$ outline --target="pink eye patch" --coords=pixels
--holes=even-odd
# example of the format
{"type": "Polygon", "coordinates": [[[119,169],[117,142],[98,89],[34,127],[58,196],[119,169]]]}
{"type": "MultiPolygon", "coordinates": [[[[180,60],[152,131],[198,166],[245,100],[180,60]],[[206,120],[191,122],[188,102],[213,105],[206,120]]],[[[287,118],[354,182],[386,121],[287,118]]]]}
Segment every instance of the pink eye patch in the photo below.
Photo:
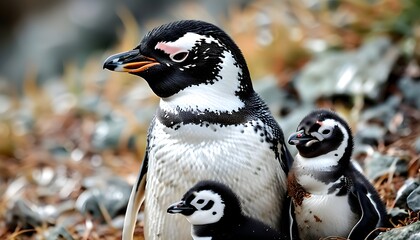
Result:
{"type": "Polygon", "coordinates": [[[158,49],[163,51],[169,55],[172,55],[184,50],[184,49],[175,46],[171,46],[170,43],[163,42],[159,42],[155,47],[155,49],[158,49]]]}

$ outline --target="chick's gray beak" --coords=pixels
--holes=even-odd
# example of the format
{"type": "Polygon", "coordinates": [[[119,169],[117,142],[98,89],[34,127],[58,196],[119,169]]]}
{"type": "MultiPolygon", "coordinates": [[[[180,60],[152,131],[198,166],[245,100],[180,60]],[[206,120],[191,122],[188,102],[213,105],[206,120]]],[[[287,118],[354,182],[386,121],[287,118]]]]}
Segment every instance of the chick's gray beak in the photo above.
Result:
{"type": "Polygon", "coordinates": [[[177,202],[169,206],[167,210],[168,213],[173,214],[180,213],[184,215],[190,215],[196,211],[196,208],[193,206],[188,204],[187,205],[185,201],[179,201],[181,202],[177,202]]]}
{"type": "Polygon", "coordinates": [[[105,68],[112,71],[123,72],[135,73],[142,72],[146,70],[155,65],[160,64],[155,59],[145,56],[140,53],[138,49],[134,49],[129,51],[116,54],[109,57],[104,62],[103,66],[104,70],[105,68]]]}
{"type": "Polygon", "coordinates": [[[316,138],[310,135],[305,134],[304,130],[303,129],[290,135],[288,139],[288,143],[292,145],[304,145],[312,141],[318,141],[316,138]]]}

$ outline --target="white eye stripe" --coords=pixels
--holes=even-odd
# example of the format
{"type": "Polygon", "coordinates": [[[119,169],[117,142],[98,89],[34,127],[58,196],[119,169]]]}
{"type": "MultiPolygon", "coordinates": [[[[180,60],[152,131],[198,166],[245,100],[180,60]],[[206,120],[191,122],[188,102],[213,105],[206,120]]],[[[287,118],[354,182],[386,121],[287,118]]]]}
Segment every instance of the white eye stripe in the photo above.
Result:
{"type": "Polygon", "coordinates": [[[205,36],[194,33],[189,32],[175,41],[171,42],[164,42],[164,41],[156,43],[155,49],[158,49],[163,51],[168,54],[173,54],[177,52],[182,50],[185,51],[190,51],[195,45],[200,44],[200,42],[204,40],[207,43],[215,42],[216,43],[220,46],[222,45],[214,38],[209,36],[205,36]]]}

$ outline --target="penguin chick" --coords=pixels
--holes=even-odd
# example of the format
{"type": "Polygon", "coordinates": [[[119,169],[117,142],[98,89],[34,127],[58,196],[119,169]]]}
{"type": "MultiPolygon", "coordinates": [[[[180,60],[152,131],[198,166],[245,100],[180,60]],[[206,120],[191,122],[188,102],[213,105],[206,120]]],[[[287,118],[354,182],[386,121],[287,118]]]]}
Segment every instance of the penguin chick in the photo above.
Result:
{"type": "Polygon", "coordinates": [[[386,225],[386,210],[376,191],[366,178],[357,170],[350,161],[353,149],[353,139],[351,131],[347,123],[335,113],[329,110],[321,109],[312,112],[301,121],[296,132],[289,137],[288,143],[296,146],[298,153],[288,177],[288,194],[292,198],[291,211],[294,216],[293,223],[297,228],[300,238],[305,240],[318,239],[329,236],[339,236],[354,240],[364,239],[368,236],[372,237],[376,234],[371,234],[375,229],[386,225]]]}
{"type": "Polygon", "coordinates": [[[215,181],[205,181],[201,181],[194,186],[183,196],[182,200],[171,205],[167,210],[168,213],[175,214],[179,213],[185,216],[192,225],[191,229],[191,233],[194,240],[229,240],[233,239],[254,240],[267,239],[265,240],[276,239],[287,239],[281,235],[270,227],[257,220],[244,215],[242,212],[240,203],[237,197],[233,191],[225,185],[215,181]]]}

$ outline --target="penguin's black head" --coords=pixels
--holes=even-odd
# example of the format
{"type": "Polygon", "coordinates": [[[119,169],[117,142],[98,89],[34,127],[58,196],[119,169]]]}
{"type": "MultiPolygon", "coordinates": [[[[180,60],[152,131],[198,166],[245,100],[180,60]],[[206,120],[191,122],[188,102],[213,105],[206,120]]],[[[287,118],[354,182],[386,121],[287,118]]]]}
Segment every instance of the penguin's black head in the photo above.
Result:
{"type": "Polygon", "coordinates": [[[332,158],[339,160],[343,158],[343,155],[349,162],[353,146],[353,140],[350,128],[346,122],[334,112],[324,109],[320,109],[312,112],[303,119],[298,126],[297,132],[289,136],[288,143],[296,146],[300,155],[305,158],[313,158],[330,154],[332,158]]]}
{"type": "Polygon", "coordinates": [[[113,71],[127,72],[141,77],[145,79],[155,94],[162,98],[167,98],[189,87],[203,85],[211,85],[218,81],[236,81],[237,87],[235,94],[241,97],[241,95],[247,95],[252,87],[246,63],[240,50],[231,38],[223,31],[219,28],[209,23],[193,20],[184,20],[163,25],[152,30],[144,37],[139,46],[130,51],[116,54],[107,58],[103,67],[113,71]]]}
{"type": "Polygon", "coordinates": [[[184,195],[181,201],[173,204],[167,209],[167,212],[173,214],[178,213],[183,214],[192,225],[204,225],[216,223],[220,223],[221,221],[225,221],[237,219],[242,213],[239,201],[237,197],[231,189],[221,183],[213,181],[200,181],[186,193],[184,195]]]}

